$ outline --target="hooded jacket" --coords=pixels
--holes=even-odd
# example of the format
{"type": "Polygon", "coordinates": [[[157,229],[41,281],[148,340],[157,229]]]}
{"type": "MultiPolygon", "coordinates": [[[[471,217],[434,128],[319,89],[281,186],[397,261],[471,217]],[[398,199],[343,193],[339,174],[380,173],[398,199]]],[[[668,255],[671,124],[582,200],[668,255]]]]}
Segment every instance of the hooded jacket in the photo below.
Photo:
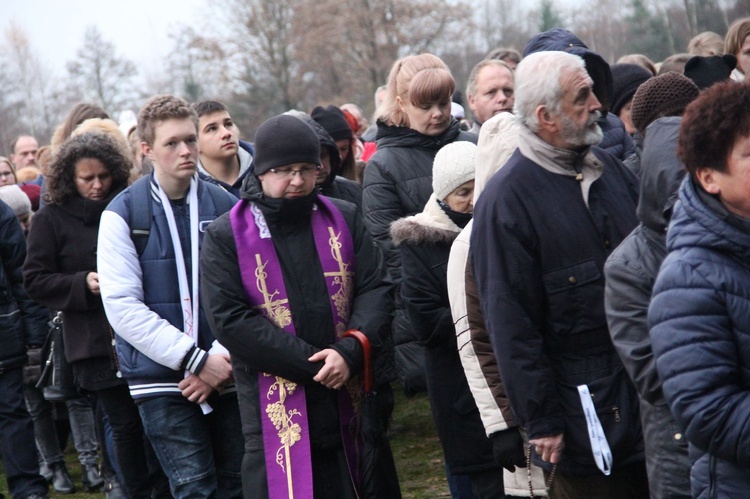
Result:
{"type": "Polygon", "coordinates": [[[330,157],[331,170],[327,178],[323,184],[319,186],[321,193],[329,198],[340,199],[355,204],[360,212],[362,208],[362,186],[356,182],[339,176],[340,167],[341,163],[338,149],[334,140],[322,125],[310,118],[306,115],[304,120],[316,133],[320,142],[321,146],[326,148],[330,157]]]}
{"type": "Polygon", "coordinates": [[[657,277],[648,316],[652,346],[665,397],[678,424],[689,441],[692,461],[691,483],[693,498],[745,497],[750,489],[750,368],[750,289],[748,278],[750,270],[750,221],[730,214],[715,197],[699,190],[687,177],[680,187],[679,198],[667,235],[668,254],[657,277]]]}
{"type": "Polygon", "coordinates": [[[451,245],[461,230],[441,208],[434,193],[421,213],[398,220],[391,225],[391,234],[394,245],[400,249],[403,272],[401,292],[403,303],[411,326],[425,346],[425,371],[431,408],[450,473],[458,474],[487,470],[500,471],[500,467],[494,460],[491,443],[486,437],[476,404],[472,396],[455,347],[455,331],[451,314],[446,277],[448,259],[451,245]]]}
{"type": "MultiPolygon", "coordinates": [[[[471,220],[453,242],[448,262],[447,282],[452,316],[454,323],[458,352],[466,378],[488,437],[506,430],[517,431],[495,356],[484,322],[475,282],[468,264],[469,243],[473,225],[471,220]]],[[[475,204],[490,178],[506,163],[517,147],[518,125],[513,115],[509,113],[500,113],[483,124],[479,137],[477,156],[477,166],[474,199],[475,204]]],[[[503,469],[503,480],[506,495],[523,497],[529,495],[527,469],[517,468],[514,473],[503,469]]],[[[535,497],[547,496],[542,470],[532,464],[532,479],[535,497]]]]}
{"type": "Polygon", "coordinates": [[[635,151],[632,140],[620,119],[609,111],[613,98],[613,80],[609,64],[599,55],[591,50],[577,37],[571,32],[561,28],[554,28],[545,32],[535,35],[527,44],[524,50],[524,57],[533,53],[545,51],[563,51],[579,56],[585,61],[586,69],[593,81],[593,92],[602,106],[601,117],[599,124],[603,132],[603,137],[599,147],[605,150],[622,161],[631,156],[635,151]]]}
{"type": "MultiPolygon", "coordinates": [[[[379,121],[377,138],[378,150],[368,161],[364,176],[362,209],[364,217],[364,222],[373,238],[383,253],[389,274],[398,287],[401,281],[401,269],[399,253],[394,247],[390,237],[390,224],[400,218],[418,213],[423,209],[432,191],[432,170],[434,158],[440,148],[457,140],[466,140],[476,143],[477,136],[460,130],[459,121],[452,120],[447,130],[438,136],[427,136],[407,127],[389,126],[379,121]]],[[[413,395],[426,389],[423,371],[423,356],[418,338],[411,329],[400,302],[400,291],[396,290],[396,314],[393,325],[393,342],[396,347],[396,368],[407,395],[413,395]]]]}
{"type": "Polygon", "coordinates": [[[605,265],[605,307],[611,336],[615,347],[642,400],[640,406],[650,491],[652,497],[690,497],[689,474],[690,465],[686,440],[681,435],[665,401],[655,363],[648,330],[647,315],[654,283],[666,253],[666,232],[681,182],[685,176],[684,166],[675,155],[681,117],[661,118],[649,125],[642,156],[641,187],[637,213],[640,224],[609,257],[605,265]]]}
{"type": "Polygon", "coordinates": [[[240,171],[237,180],[231,185],[228,184],[215,178],[204,168],[199,159],[198,162],[198,172],[201,179],[225,189],[236,197],[239,197],[240,189],[244,180],[248,175],[252,175],[253,169],[253,163],[254,149],[251,143],[240,140],[237,154],[240,166],[240,171]]]}

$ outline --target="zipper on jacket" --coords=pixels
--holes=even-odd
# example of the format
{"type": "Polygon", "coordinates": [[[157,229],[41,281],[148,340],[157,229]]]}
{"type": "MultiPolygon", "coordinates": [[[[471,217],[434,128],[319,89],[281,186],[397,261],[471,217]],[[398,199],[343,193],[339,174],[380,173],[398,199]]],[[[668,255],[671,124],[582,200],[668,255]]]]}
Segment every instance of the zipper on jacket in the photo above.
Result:
{"type": "Polygon", "coordinates": [[[709,498],[714,499],[718,499],[716,488],[716,457],[709,454],[709,498]]]}
{"type": "MultiPolygon", "coordinates": [[[[49,364],[53,362],[49,359],[54,359],[55,343],[53,340],[50,345],[50,353],[48,361],[46,362],[49,364]]],[[[56,370],[53,365],[52,374],[52,380],[51,385],[54,386],[58,383],[56,383],[55,373],[56,375],[56,370]]]]}
{"type": "Polygon", "coordinates": [[[612,409],[613,412],[615,417],[615,422],[619,423],[620,421],[621,423],[621,418],[619,410],[620,409],[616,406],[615,405],[612,409]]]}

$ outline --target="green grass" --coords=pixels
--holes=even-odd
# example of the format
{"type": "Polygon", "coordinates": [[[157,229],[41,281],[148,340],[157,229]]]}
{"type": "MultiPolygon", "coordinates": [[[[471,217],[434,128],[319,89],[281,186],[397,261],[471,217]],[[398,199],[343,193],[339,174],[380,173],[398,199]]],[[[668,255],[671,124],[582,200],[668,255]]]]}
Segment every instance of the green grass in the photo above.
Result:
{"type": "Polygon", "coordinates": [[[440,497],[450,497],[445,471],[444,457],[430,411],[429,402],[425,393],[407,400],[400,389],[394,385],[396,396],[396,402],[391,429],[391,443],[404,498],[417,499],[424,499],[440,497]]]}
{"type": "MultiPolygon", "coordinates": [[[[395,384],[396,402],[391,429],[391,443],[404,499],[427,499],[443,497],[450,497],[445,472],[443,455],[430,412],[428,397],[423,394],[407,400],[400,389],[395,384]]],[[[98,499],[104,497],[104,493],[86,493],[81,491],[81,468],[70,440],[64,454],[68,469],[79,491],[66,495],[56,494],[50,486],[50,496],[71,499],[98,499]]],[[[6,498],[10,497],[1,464],[0,467],[0,491],[6,498]]]]}

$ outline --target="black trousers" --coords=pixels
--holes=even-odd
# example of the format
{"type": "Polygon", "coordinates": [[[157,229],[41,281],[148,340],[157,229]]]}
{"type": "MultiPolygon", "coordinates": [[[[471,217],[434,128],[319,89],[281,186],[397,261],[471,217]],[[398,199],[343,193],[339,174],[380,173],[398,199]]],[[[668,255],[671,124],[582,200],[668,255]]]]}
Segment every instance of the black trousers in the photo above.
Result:
{"type": "Polygon", "coordinates": [[[139,412],[126,384],[94,391],[107,414],[112,429],[116,455],[124,483],[121,484],[130,499],[158,497],[170,497],[168,481],[160,466],[149,441],[145,436],[139,412]]]}
{"type": "Polygon", "coordinates": [[[48,487],[45,479],[40,476],[32,421],[25,404],[22,383],[22,368],[20,366],[0,373],[0,451],[2,458],[9,491],[14,498],[21,497],[26,497],[33,494],[47,494],[48,487]]]}

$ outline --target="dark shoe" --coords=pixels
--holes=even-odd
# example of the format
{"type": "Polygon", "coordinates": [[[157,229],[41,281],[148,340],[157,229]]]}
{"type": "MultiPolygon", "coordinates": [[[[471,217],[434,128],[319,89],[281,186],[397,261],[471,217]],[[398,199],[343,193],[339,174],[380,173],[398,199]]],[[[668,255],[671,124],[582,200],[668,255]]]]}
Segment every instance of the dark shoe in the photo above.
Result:
{"type": "Polygon", "coordinates": [[[50,466],[53,474],[52,485],[55,491],[60,494],[69,494],[75,492],[75,485],[64,463],[57,463],[50,466]]]}
{"type": "Polygon", "coordinates": [[[82,481],[83,489],[88,492],[102,491],[104,483],[104,479],[100,475],[98,466],[94,464],[89,465],[85,465],[82,470],[82,481]]]}
{"type": "Polygon", "coordinates": [[[127,499],[122,488],[117,479],[113,477],[107,479],[104,489],[105,495],[105,499],[127,499]]]}
{"type": "Polygon", "coordinates": [[[43,464],[40,464],[39,474],[49,483],[51,483],[53,478],[53,473],[49,466],[45,463],[41,463],[43,464]]]}

